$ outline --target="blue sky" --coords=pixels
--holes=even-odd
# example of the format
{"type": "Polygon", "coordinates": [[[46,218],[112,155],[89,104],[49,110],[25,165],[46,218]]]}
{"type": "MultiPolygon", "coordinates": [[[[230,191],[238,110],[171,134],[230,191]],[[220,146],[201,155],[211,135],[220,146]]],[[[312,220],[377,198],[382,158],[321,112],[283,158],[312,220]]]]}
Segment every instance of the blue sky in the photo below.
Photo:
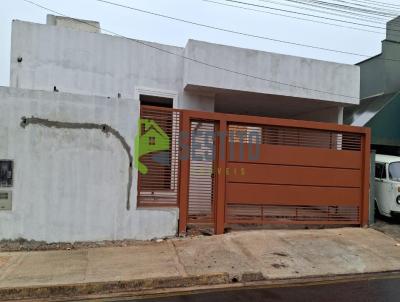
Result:
{"type": "MultiPolygon", "coordinates": [[[[374,55],[380,52],[381,42],[385,37],[384,30],[378,29],[379,33],[373,33],[303,21],[225,6],[218,5],[200,0],[112,0],[110,1],[126,4],[134,7],[210,25],[263,36],[305,44],[363,54],[374,55]]],[[[121,8],[111,6],[92,0],[32,0],[38,3],[72,17],[101,21],[101,27],[129,37],[179,46],[185,46],[187,39],[194,39],[242,47],[345,63],[353,64],[364,59],[360,57],[336,53],[279,43],[202,28],[193,25],[185,24],[121,8]]],[[[17,19],[39,23],[45,23],[48,12],[19,0],[3,0],[0,15],[0,86],[9,86],[9,66],[11,34],[11,23],[13,19],[17,19]]],[[[280,0],[271,0],[270,7],[293,9],[277,4],[280,0]]],[[[269,1],[245,0],[257,4],[265,5],[269,1]]],[[[388,3],[399,4],[398,0],[379,0],[388,3]]],[[[300,12],[309,12],[305,10],[296,10],[300,12]]]]}

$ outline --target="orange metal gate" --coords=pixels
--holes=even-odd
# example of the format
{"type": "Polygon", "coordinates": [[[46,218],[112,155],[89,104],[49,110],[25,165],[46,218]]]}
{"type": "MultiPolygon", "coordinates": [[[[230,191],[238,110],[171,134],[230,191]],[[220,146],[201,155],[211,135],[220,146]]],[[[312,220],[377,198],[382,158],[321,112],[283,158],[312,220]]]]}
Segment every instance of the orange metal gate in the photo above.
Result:
{"type": "Polygon", "coordinates": [[[228,158],[226,166],[229,171],[226,177],[225,212],[225,223],[270,223],[345,224],[360,224],[362,192],[361,188],[362,160],[361,146],[362,136],[358,134],[349,134],[341,132],[282,126],[229,124],[228,129],[236,137],[238,131],[244,132],[244,145],[241,146],[234,140],[232,148],[228,148],[228,158]],[[248,157],[248,132],[255,129],[260,133],[260,156],[256,159],[248,157]],[[240,160],[240,146],[244,154],[240,160]],[[244,173],[230,173],[240,170],[244,173]]]}
{"type": "MultiPolygon", "coordinates": [[[[182,159],[176,162],[179,167],[179,177],[178,200],[180,211],[179,232],[185,232],[188,223],[205,223],[212,224],[216,233],[223,233],[226,226],[232,224],[309,224],[365,225],[368,219],[370,129],[325,123],[228,114],[169,109],[179,115],[179,123],[175,122],[175,127],[179,126],[180,133],[188,133],[180,138],[181,150],[173,152],[173,158],[178,152],[182,159]],[[199,132],[213,134],[202,138],[199,132]],[[206,153],[215,155],[212,159],[208,157],[204,160],[206,153]],[[198,160],[195,154],[203,156],[203,160],[198,160]]],[[[142,189],[139,185],[139,196],[142,189]]]]}

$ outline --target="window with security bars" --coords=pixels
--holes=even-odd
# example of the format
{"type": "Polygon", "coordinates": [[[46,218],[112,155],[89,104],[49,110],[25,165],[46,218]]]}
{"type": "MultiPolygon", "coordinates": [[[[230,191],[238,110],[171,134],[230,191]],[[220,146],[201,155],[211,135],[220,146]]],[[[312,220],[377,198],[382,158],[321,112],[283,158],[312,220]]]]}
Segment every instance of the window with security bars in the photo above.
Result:
{"type": "Polygon", "coordinates": [[[12,187],[13,183],[13,162],[10,160],[0,160],[0,187],[12,187]]]}
{"type": "MultiPolygon", "coordinates": [[[[169,143],[168,150],[162,150],[149,153],[140,157],[139,161],[147,167],[147,172],[144,174],[139,173],[138,186],[138,207],[175,207],[178,203],[178,184],[179,164],[178,160],[179,146],[179,136],[180,112],[157,103],[151,103],[149,99],[141,99],[141,119],[151,121],[156,127],[157,133],[148,133],[142,123],[141,136],[147,138],[141,142],[154,147],[164,136],[168,137],[169,143]]],[[[157,102],[160,98],[155,99],[157,102]]]]}

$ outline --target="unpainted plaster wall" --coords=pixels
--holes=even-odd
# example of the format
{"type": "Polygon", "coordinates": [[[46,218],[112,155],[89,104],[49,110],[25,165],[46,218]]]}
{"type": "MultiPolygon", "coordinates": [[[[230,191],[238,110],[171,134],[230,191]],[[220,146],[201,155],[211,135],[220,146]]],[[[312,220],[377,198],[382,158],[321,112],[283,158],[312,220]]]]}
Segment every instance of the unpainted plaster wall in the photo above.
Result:
{"type": "Polygon", "coordinates": [[[129,165],[130,159],[122,142],[121,137],[132,150],[139,117],[139,103],[131,99],[119,99],[9,88],[1,87],[0,92],[0,158],[14,160],[14,185],[11,189],[13,197],[12,211],[0,211],[0,239],[15,239],[20,237],[28,239],[43,240],[47,242],[126,239],[149,239],[176,234],[178,212],[177,208],[163,209],[136,209],[137,181],[137,171],[133,170],[132,183],[130,187],[131,207],[127,211],[127,187],[129,180],[129,165]],[[53,124],[33,123],[30,119],[32,117],[62,122],[61,126],[57,127],[53,124]],[[109,131],[82,126],[82,123],[93,125],[107,125],[109,131]],[[21,125],[22,117],[28,117],[29,124],[21,125]],[[113,134],[111,129],[117,131],[121,138],[113,134]],[[75,125],[78,127],[63,127],[62,125],[75,125]]]}

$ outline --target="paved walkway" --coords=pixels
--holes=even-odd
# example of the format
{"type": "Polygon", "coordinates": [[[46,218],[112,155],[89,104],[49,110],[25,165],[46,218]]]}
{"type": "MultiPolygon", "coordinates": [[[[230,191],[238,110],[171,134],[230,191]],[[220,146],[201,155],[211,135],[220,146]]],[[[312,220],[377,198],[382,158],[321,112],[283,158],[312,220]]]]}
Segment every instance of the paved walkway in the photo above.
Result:
{"type": "Polygon", "coordinates": [[[398,218],[390,218],[381,216],[377,218],[376,219],[375,224],[371,227],[386,234],[391,237],[400,242],[400,219],[398,218]]]}
{"type": "MultiPolygon", "coordinates": [[[[75,250],[0,253],[0,296],[16,297],[16,295],[31,295],[36,289],[41,288],[41,295],[45,295],[43,288],[56,286],[60,289],[64,285],[72,286],[79,285],[85,289],[82,293],[87,294],[96,290],[81,286],[88,284],[97,284],[97,290],[101,291],[99,285],[117,281],[141,281],[123,287],[137,290],[154,286],[160,288],[177,286],[181,287],[190,286],[227,283],[234,281],[254,281],[263,279],[267,280],[379,272],[400,270],[400,247],[398,242],[384,234],[372,229],[350,228],[340,229],[306,230],[263,230],[238,232],[217,236],[176,239],[159,242],[147,242],[127,247],[112,247],[75,250]],[[170,285],[164,280],[174,280],[170,285]],[[20,289],[29,288],[29,293],[20,289]]],[[[108,291],[115,290],[109,286],[108,291]]],[[[81,294],[78,290],[73,294],[81,294]]]]}

